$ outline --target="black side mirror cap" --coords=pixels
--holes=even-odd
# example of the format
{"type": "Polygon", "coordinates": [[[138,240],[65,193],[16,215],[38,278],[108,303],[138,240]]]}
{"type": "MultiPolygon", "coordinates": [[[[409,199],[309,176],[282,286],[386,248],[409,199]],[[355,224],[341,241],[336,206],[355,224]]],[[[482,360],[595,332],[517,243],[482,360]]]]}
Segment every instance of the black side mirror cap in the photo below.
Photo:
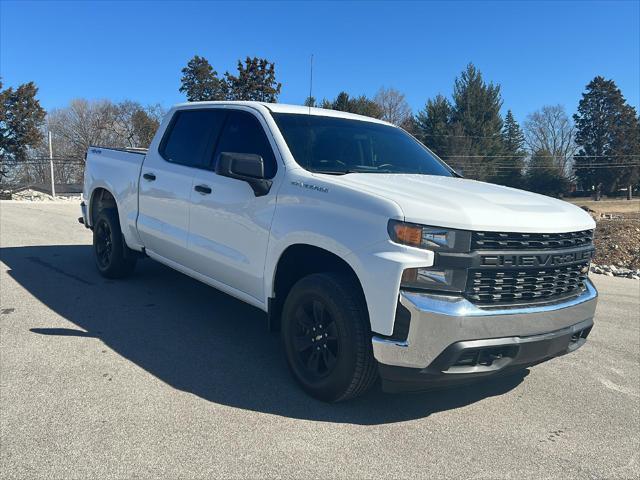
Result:
{"type": "Polygon", "coordinates": [[[247,182],[253,189],[255,196],[262,196],[268,193],[272,184],[271,180],[265,178],[264,169],[264,161],[261,155],[231,152],[221,152],[217,161],[215,170],[218,175],[236,179],[247,182]]]}

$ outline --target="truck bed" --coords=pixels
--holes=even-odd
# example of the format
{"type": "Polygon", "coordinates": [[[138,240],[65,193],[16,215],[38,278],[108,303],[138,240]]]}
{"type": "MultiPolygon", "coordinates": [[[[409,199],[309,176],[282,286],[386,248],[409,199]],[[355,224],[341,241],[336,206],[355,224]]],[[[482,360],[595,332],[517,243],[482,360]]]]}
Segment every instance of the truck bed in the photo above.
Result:
{"type": "MultiPolygon", "coordinates": [[[[91,202],[97,189],[104,188],[113,194],[119,207],[118,211],[123,233],[128,245],[132,248],[137,248],[140,244],[136,228],[136,222],[138,210],[138,183],[141,169],[147,149],[131,148],[108,148],[91,146],[87,153],[84,178],[83,197],[89,212],[91,212],[91,202]]],[[[88,222],[90,226],[92,221],[89,214],[88,222]]]]}

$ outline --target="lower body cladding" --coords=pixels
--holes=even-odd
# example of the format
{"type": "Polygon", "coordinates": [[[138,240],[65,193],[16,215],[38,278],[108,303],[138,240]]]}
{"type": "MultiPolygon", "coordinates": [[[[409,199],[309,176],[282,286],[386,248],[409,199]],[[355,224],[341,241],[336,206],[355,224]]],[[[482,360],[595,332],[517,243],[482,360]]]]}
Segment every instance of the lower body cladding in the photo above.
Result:
{"type": "Polygon", "coordinates": [[[481,308],[461,297],[401,291],[399,308],[409,319],[408,333],[405,342],[375,335],[372,340],[374,356],[378,362],[384,391],[424,390],[466,383],[485,377],[502,374],[525,368],[573,351],[583,345],[592,327],[598,293],[587,279],[586,290],[579,295],[557,303],[523,307],[503,307],[481,308]]]}

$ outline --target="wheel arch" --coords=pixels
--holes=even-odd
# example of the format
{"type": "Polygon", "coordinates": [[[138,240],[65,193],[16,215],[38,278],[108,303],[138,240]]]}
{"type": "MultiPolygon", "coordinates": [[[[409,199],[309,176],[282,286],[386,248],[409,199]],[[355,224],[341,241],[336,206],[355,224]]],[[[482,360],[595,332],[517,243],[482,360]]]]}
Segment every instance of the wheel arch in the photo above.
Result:
{"type": "Polygon", "coordinates": [[[112,192],[103,186],[99,186],[92,191],[89,203],[89,216],[92,228],[94,224],[98,213],[105,208],[114,208],[118,213],[118,207],[116,199],[112,192]]]}
{"type": "Polygon", "coordinates": [[[331,272],[342,273],[351,279],[358,288],[358,293],[365,307],[365,311],[368,311],[363,287],[355,270],[345,259],[321,247],[309,244],[297,243],[288,246],[280,255],[275,267],[272,282],[271,292],[268,303],[269,326],[271,330],[279,330],[280,314],[287,295],[293,285],[303,277],[315,273],[326,273],[331,272]]]}

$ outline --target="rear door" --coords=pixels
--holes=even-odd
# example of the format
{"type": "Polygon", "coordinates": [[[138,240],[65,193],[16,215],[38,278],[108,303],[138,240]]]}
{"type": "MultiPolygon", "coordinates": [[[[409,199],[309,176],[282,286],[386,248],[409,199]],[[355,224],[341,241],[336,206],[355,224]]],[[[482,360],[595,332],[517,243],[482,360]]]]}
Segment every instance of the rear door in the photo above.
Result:
{"type": "Polygon", "coordinates": [[[261,155],[265,164],[265,174],[274,181],[269,194],[257,197],[247,182],[217,175],[214,171],[201,170],[195,175],[191,198],[189,247],[191,268],[208,277],[249,295],[262,302],[264,298],[264,268],[270,229],[276,205],[275,200],[279,177],[284,173],[278,171],[273,139],[263,119],[249,110],[230,109],[218,141],[213,158],[212,169],[221,152],[247,153],[261,155]],[[206,191],[197,191],[196,186],[206,191]]]}
{"type": "Polygon", "coordinates": [[[160,256],[183,265],[187,259],[187,247],[189,227],[189,213],[194,173],[200,169],[211,167],[211,160],[218,135],[224,122],[224,111],[209,109],[187,109],[175,111],[157,150],[148,152],[143,165],[139,185],[139,210],[137,226],[141,239],[147,250],[160,256]]]}

